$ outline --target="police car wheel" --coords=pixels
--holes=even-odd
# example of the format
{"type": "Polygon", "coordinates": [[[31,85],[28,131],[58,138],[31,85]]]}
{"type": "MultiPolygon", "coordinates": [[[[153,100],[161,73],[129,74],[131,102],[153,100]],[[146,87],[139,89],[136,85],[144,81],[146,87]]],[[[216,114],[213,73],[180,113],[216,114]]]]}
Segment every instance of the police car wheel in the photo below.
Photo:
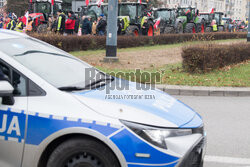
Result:
{"type": "Polygon", "coordinates": [[[110,149],[101,143],[95,140],[91,139],[80,138],[77,138],[66,141],[60,145],[54,150],[49,158],[47,165],[47,167],[120,167],[119,163],[115,156],[110,149]]]}

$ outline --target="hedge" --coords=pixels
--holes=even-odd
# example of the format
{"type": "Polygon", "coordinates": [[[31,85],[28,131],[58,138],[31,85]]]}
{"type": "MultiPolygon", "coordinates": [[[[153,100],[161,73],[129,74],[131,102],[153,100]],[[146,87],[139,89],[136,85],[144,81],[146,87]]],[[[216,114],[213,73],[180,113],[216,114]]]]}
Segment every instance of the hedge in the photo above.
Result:
{"type": "Polygon", "coordinates": [[[192,73],[198,73],[202,72],[203,73],[211,71],[211,70],[220,68],[224,67],[228,65],[239,63],[250,59],[250,44],[242,42],[243,43],[225,45],[219,44],[221,45],[215,44],[207,44],[192,46],[184,48],[183,49],[182,53],[183,63],[183,67],[185,71],[192,73]]]}
{"type": "MultiPolygon", "coordinates": [[[[132,47],[145,46],[165,44],[171,44],[184,42],[191,41],[197,41],[204,40],[208,41],[212,40],[233,39],[242,38],[246,38],[246,33],[207,33],[203,34],[168,34],[157,36],[152,37],[142,36],[137,37],[131,36],[118,36],[118,48],[127,48],[132,47]]],[[[65,36],[53,34],[29,34],[36,38],[51,44],[68,52],[71,51],[90,50],[105,49],[106,41],[106,37],[102,36],[78,36],[74,35],[70,36],[65,36]]]]}

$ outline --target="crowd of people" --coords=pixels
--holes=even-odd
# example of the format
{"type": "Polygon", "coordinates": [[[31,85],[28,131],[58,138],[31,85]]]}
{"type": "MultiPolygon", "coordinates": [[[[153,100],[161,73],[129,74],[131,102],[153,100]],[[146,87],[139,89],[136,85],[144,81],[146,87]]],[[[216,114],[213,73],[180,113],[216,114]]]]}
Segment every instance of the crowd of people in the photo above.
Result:
{"type": "MultiPolygon", "coordinates": [[[[65,14],[62,10],[59,10],[56,15],[48,17],[47,25],[47,29],[46,31],[50,33],[56,33],[64,35],[71,35],[75,34],[82,35],[98,35],[102,36],[106,34],[106,29],[107,23],[106,18],[103,13],[99,16],[97,20],[92,21],[90,16],[86,16],[78,17],[78,16],[73,13],[75,12],[70,11],[65,14]]],[[[0,16],[0,29],[7,29],[16,31],[21,32],[33,32],[37,31],[38,25],[35,24],[35,20],[30,16],[28,16],[28,22],[27,20],[27,16],[23,16],[19,17],[12,13],[8,14],[5,15],[7,16],[1,15],[0,16]]]]}

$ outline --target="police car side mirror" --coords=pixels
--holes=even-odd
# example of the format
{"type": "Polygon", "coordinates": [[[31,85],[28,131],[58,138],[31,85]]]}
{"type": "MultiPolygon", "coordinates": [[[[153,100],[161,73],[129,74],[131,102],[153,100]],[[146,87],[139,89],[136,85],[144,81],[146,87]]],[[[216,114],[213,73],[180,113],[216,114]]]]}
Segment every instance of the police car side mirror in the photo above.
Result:
{"type": "Polygon", "coordinates": [[[2,80],[1,82],[0,80],[0,98],[2,98],[2,104],[7,105],[12,105],[14,104],[14,100],[13,93],[14,89],[12,85],[7,81],[6,80],[2,80]]]}

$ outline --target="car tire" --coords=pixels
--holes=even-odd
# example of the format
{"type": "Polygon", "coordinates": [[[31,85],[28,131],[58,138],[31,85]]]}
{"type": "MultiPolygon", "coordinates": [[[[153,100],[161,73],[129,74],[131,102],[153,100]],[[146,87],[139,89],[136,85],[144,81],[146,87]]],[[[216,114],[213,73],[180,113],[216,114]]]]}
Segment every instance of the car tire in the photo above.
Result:
{"type": "Polygon", "coordinates": [[[184,33],[195,33],[196,32],[196,28],[194,23],[187,23],[185,28],[184,29],[184,33]]]}
{"type": "Polygon", "coordinates": [[[164,32],[164,34],[171,34],[175,33],[174,28],[172,27],[165,27],[164,32]]]}
{"type": "Polygon", "coordinates": [[[42,24],[37,27],[37,32],[41,34],[46,34],[48,32],[47,29],[47,27],[48,29],[47,24],[42,24]]]}
{"type": "Polygon", "coordinates": [[[61,144],[53,151],[48,160],[47,165],[46,167],[71,167],[81,165],[85,166],[102,167],[120,167],[120,165],[116,157],[110,149],[106,146],[100,142],[96,140],[87,138],[76,138],[65,141],[61,144]]]}
{"type": "Polygon", "coordinates": [[[205,30],[205,32],[212,32],[212,27],[206,27],[205,30]]]}
{"type": "Polygon", "coordinates": [[[127,28],[125,34],[129,36],[139,36],[139,30],[137,26],[131,25],[128,27],[127,28]]]}
{"type": "Polygon", "coordinates": [[[218,26],[218,32],[224,32],[224,27],[222,26],[218,26]]]}
{"type": "Polygon", "coordinates": [[[176,29],[176,33],[179,34],[183,34],[183,25],[180,21],[177,25],[176,29]]]}

